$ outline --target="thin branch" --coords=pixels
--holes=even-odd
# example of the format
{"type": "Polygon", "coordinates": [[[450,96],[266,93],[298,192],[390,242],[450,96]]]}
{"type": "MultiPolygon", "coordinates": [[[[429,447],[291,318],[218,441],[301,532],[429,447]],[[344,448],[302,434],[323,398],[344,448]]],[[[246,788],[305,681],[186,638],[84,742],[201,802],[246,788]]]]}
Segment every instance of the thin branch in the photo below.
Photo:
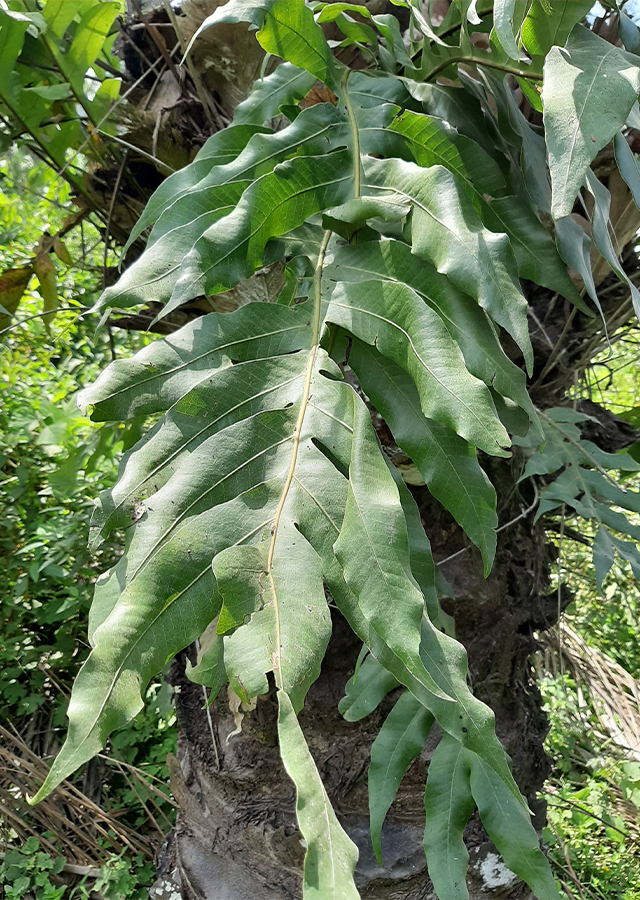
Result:
{"type": "Polygon", "coordinates": [[[429,72],[424,79],[425,82],[429,82],[445,69],[452,65],[456,65],[460,63],[472,64],[489,68],[495,69],[514,76],[534,81],[542,81],[542,75],[538,73],[533,73],[520,69],[496,63],[492,61],[471,56],[460,56],[449,59],[442,62],[429,72]]]}
{"type": "MultiPolygon", "coordinates": [[[[538,489],[534,480],[530,479],[532,485],[534,490],[534,499],[532,503],[517,516],[513,518],[506,523],[496,529],[497,534],[511,527],[519,521],[527,517],[536,507],[538,503],[539,495],[538,489]]],[[[436,563],[437,566],[441,566],[466,552],[472,545],[467,545],[460,550],[441,560],[436,563]]]]}

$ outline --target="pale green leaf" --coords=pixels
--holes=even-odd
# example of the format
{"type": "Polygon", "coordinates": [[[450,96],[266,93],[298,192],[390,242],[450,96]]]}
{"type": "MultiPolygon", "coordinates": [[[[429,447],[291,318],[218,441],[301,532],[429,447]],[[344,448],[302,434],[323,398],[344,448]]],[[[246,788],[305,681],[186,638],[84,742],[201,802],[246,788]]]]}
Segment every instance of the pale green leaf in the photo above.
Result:
{"type": "Polygon", "coordinates": [[[444,735],[430,759],[424,800],[426,816],[424,839],[424,845],[429,874],[438,896],[450,900],[468,900],[469,895],[466,886],[466,875],[469,857],[463,840],[463,831],[475,808],[470,787],[470,768],[467,754],[462,744],[448,735],[444,735]]]}
{"type": "Polygon", "coordinates": [[[504,51],[511,59],[519,61],[527,61],[529,57],[517,47],[514,32],[514,18],[516,14],[516,0],[495,0],[493,15],[494,27],[498,37],[501,46],[504,51]]]}
{"type": "Polygon", "coordinates": [[[619,131],[614,138],[614,148],[616,160],[621,175],[631,192],[635,203],[640,209],[640,173],[637,162],[624,136],[619,131]]]}
{"type": "Polygon", "coordinates": [[[601,316],[603,315],[596,289],[590,262],[591,240],[579,223],[570,216],[564,216],[555,222],[556,242],[560,254],[566,263],[578,273],[582,278],[587,292],[596,305],[601,316]]]}
{"type": "Polygon", "coordinates": [[[618,278],[627,285],[636,314],[640,319],[640,293],[635,285],[625,272],[615,249],[609,231],[610,219],[611,196],[608,190],[597,178],[590,169],[586,176],[586,185],[593,198],[594,202],[591,218],[591,230],[593,243],[603,257],[607,261],[618,278]]]}
{"type": "Polygon", "coordinates": [[[416,758],[423,748],[434,720],[430,712],[406,690],[400,697],[387,717],[371,748],[371,759],[368,775],[368,785],[371,839],[375,855],[380,865],[382,865],[380,841],[383,822],[396,794],[402,778],[412,761],[416,758]]]}
{"type": "Polygon", "coordinates": [[[581,26],[575,26],[564,48],[553,47],[545,60],[542,96],[552,189],[552,215],[557,219],[571,214],[575,199],[590,164],[597,154],[623,126],[640,90],[640,59],[613,45],[581,26]]]}
{"type": "Polygon", "coordinates": [[[358,900],[359,896],[353,880],[353,874],[358,856],[358,850],[339,824],[327,795],[297,719],[294,709],[287,694],[281,689],[278,693],[279,708],[278,729],[281,755],[285,769],[295,785],[297,795],[296,812],[299,828],[306,845],[303,878],[303,900],[358,900]]]}
{"type": "Polygon", "coordinates": [[[483,824],[489,836],[500,853],[507,867],[527,883],[539,900],[561,900],[548,861],[540,849],[540,841],[525,807],[514,799],[512,794],[490,768],[477,756],[467,751],[471,771],[470,780],[471,790],[483,824]]]}
{"type": "Polygon", "coordinates": [[[188,678],[193,682],[210,688],[209,701],[215,699],[227,679],[224,663],[224,645],[222,635],[216,634],[200,655],[196,667],[187,658],[185,670],[188,678]]]}
{"type": "Polygon", "coordinates": [[[225,577],[219,588],[223,601],[220,620],[233,601],[242,618],[250,621],[224,640],[224,657],[226,672],[231,684],[243,700],[268,692],[267,672],[274,672],[276,683],[286,693],[297,712],[301,709],[309,686],[316,680],[331,631],[330,618],[324,595],[320,559],[313,549],[289,520],[279,523],[270,560],[270,531],[266,528],[262,546],[231,547],[213,561],[213,569],[218,581],[221,570],[225,577]]]}

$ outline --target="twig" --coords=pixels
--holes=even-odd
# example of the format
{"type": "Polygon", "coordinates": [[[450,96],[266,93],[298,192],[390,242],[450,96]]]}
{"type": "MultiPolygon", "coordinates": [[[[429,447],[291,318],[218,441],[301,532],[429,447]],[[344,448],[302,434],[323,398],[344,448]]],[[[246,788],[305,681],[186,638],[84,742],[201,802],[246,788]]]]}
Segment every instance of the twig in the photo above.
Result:
{"type": "MultiPolygon", "coordinates": [[[[534,499],[531,505],[522,511],[520,514],[495,530],[497,534],[511,527],[519,521],[525,518],[534,510],[538,503],[538,499],[539,495],[536,483],[531,478],[531,483],[534,489],[534,499]]],[[[436,563],[437,566],[441,566],[464,553],[469,549],[470,545],[467,545],[460,550],[441,560],[436,563]]]]}

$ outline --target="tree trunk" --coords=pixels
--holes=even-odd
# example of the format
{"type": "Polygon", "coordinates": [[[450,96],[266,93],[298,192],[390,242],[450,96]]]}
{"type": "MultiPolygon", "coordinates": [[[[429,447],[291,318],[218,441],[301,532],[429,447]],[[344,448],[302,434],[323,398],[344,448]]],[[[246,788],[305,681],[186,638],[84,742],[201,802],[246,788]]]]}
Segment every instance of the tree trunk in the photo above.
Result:
{"type": "MultiPolygon", "coordinates": [[[[184,900],[293,900],[301,897],[301,870],[304,852],[296,826],[294,788],[280,762],[276,733],[277,703],[274,691],[259,701],[255,710],[244,715],[241,733],[229,738],[237,728],[225,688],[207,712],[201,687],[190,683],[184,673],[185,653],[173,663],[169,680],[177,690],[178,760],[171,765],[171,786],[180,806],[176,828],[165,846],[159,868],[156,898],[168,898],[177,885],[184,900]]],[[[541,528],[532,525],[531,512],[500,532],[496,565],[485,581],[478,553],[468,547],[454,521],[435,504],[424,489],[414,489],[437,560],[457,554],[441,566],[454,595],[445,608],[455,616],[458,636],[469,650],[471,684],[476,695],[496,711],[497,732],[512,759],[515,777],[541,828],[544,822],[544,805],[536,799],[550,768],[542,747],[547,725],[528,659],[535,648],[533,630],[553,624],[557,617],[558,594],[547,595],[550,554],[541,528]]],[[[382,830],[383,869],[376,864],[368,836],[367,772],[370,746],[398,694],[394,691],[368,719],[347,723],[336,711],[361,645],[339,613],[333,609],[333,633],[318,681],[312,687],[299,720],[329,795],[343,826],[361,850],[355,878],[363,900],[430,900],[435,896],[427,875],[422,842],[424,823],[423,793],[428,760],[441,734],[436,725],[420,757],[410,766],[382,830]]],[[[469,890],[472,900],[529,898],[531,892],[504,867],[475,816],[467,827],[466,838],[470,854],[469,890]]],[[[516,519],[531,503],[534,495],[519,496],[510,461],[496,461],[490,475],[503,499],[498,508],[503,523],[516,519]]]]}

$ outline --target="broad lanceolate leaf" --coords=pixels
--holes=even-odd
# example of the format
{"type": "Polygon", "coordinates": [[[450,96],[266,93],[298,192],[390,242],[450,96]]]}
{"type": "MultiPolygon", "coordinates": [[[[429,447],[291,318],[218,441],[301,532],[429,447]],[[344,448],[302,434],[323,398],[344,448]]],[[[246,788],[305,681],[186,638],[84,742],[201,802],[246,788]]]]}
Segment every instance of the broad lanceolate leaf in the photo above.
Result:
{"type": "Polygon", "coordinates": [[[448,427],[425,417],[420,407],[419,395],[412,381],[405,371],[388,360],[384,360],[374,347],[353,339],[349,356],[349,364],[358,377],[359,383],[389,427],[397,444],[415,464],[433,496],[449,509],[470,538],[480,548],[485,564],[485,572],[490,569],[495,552],[497,519],[495,490],[478,464],[473,448],[448,427]]]}
{"type": "Polygon", "coordinates": [[[277,115],[283,105],[295,103],[307,95],[317,80],[314,75],[289,63],[283,63],[270,75],[255,83],[248,97],[237,106],[234,112],[233,125],[251,124],[261,126],[277,115]]]}
{"type": "Polygon", "coordinates": [[[216,166],[223,166],[235,160],[245,148],[253,134],[266,133],[266,129],[250,125],[232,125],[212,135],[203,146],[192,163],[168,177],[155,191],[131,233],[123,252],[127,250],[139,235],[167,212],[175,201],[192,191],[216,166]]]}
{"type": "Polygon", "coordinates": [[[412,199],[412,249],[415,254],[430,262],[459,288],[477,299],[494,320],[508,331],[521,348],[528,368],[532,366],[532,354],[526,316],[526,302],[520,289],[516,264],[508,238],[484,229],[471,203],[461,191],[455,178],[450,172],[436,165],[426,170],[398,160],[365,160],[365,189],[367,193],[391,190],[412,199]]]}
{"type": "Polygon", "coordinates": [[[463,839],[463,831],[474,810],[475,803],[471,795],[469,756],[461,743],[449,735],[445,735],[439,743],[430,760],[424,799],[426,816],[424,839],[424,844],[429,874],[438,896],[450,900],[468,900],[469,895],[466,886],[466,875],[469,857],[463,839]]]}
{"type": "Polygon", "coordinates": [[[564,46],[566,40],[575,25],[585,17],[592,7],[591,0],[545,0],[545,2],[532,2],[528,13],[523,23],[521,33],[523,45],[533,57],[545,57],[554,45],[564,46]]]}
{"type": "Polygon", "coordinates": [[[559,895],[549,863],[540,848],[539,838],[531,823],[529,815],[487,765],[474,754],[465,751],[469,760],[471,793],[477,805],[482,822],[489,836],[500,853],[507,867],[527,883],[539,900],[559,900],[559,895]]]}
{"type": "Polygon", "coordinates": [[[577,194],[591,161],[623,126],[640,90],[640,58],[612,45],[582,26],[575,26],[564,48],[553,47],[545,60],[542,98],[552,187],[552,213],[555,219],[570,215],[577,194]]]}
{"type": "Polygon", "coordinates": [[[263,262],[264,248],[270,238],[281,235],[303,223],[306,218],[322,210],[347,200],[353,190],[353,172],[350,165],[351,155],[348,150],[338,150],[322,156],[298,157],[281,163],[248,187],[234,211],[204,232],[185,260],[171,299],[162,312],[164,316],[181,303],[202,293],[217,293],[251,275],[263,262]]]}
{"type": "Polygon", "coordinates": [[[306,844],[303,879],[303,900],[358,900],[359,896],[353,880],[353,874],[358,856],[358,850],[339,824],[327,795],[295,714],[294,709],[286,692],[279,690],[278,695],[279,706],[278,731],[281,755],[285,769],[296,786],[297,796],[296,811],[299,827],[306,844]]]}
{"type": "MultiPolygon", "coordinates": [[[[330,104],[319,104],[305,111],[287,128],[277,133],[265,133],[248,126],[233,126],[230,130],[249,140],[243,151],[229,163],[218,165],[218,156],[235,147],[235,143],[224,145],[170,178],[159,189],[162,214],[158,216],[146,250],[126,271],[117,284],[105,291],[98,305],[124,308],[141,302],[164,301],[172,295],[179,278],[186,281],[192,252],[197,258],[202,242],[220,241],[214,236],[221,231],[228,236],[236,232],[239,245],[235,249],[236,254],[242,252],[250,233],[255,243],[261,233],[266,233],[253,265],[245,268],[247,278],[262,260],[261,251],[268,238],[301,223],[299,218],[292,219],[298,203],[304,214],[315,200],[321,210],[323,185],[311,182],[304,185],[307,195],[306,210],[301,195],[305,171],[295,173],[288,194],[284,179],[271,170],[291,157],[314,156],[346,142],[346,118],[330,104]],[[224,224],[215,231],[213,226],[222,220],[224,224]],[[247,207],[254,211],[253,215],[246,215],[247,207]],[[259,204],[262,197],[262,212],[255,207],[259,204]]],[[[151,222],[158,207],[154,195],[144,215],[151,222]]],[[[192,292],[182,290],[185,300],[203,291],[198,284],[192,292]]],[[[216,291],[207,281],[207,293],[216,291]]],[[[170,303],[165,309],[165,314],[173,307],[170,303]]],[[[229,279],[233,285],[240,279],[229,279]]],[[[231,243],[227,240],[227,253],[231,243]]]]}
{"type": "Polygon", "coordinates": [[[371,840],[377,860],[382,865],[380,840],[383,822],[396,794],[402,778],[410,764],[418,755],[424,746],[434,720],[432,716],[410,692],[405,691],[397,701],[393,709],[387,717],[371,748],[371,759],[368,776],[368,782],[371,840]]]}

